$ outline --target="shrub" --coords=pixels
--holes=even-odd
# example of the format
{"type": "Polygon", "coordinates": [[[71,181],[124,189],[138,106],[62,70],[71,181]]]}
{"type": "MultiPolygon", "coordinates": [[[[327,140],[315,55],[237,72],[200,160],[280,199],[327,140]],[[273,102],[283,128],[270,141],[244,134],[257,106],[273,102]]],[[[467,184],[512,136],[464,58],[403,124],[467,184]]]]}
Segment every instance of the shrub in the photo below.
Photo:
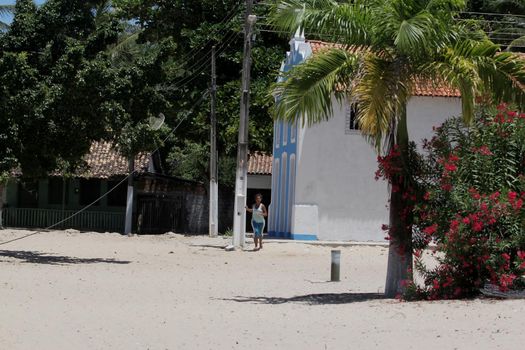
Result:
{"type": "Polygon", "coordinates": [[[525,271],[525,212],[524,208],[525,194],[525,116],[502,105],[493,111],[480,113],[473,126],[465,127],[459,119],[451,119],[435,130],[435,136],[424,145],[426,152],[423,168],[426,174],[418,178],[419,187],[425,189],[425,193],[414,207],[414,268],[424,276],[424,286],[416,286],[413,281],[407,281],[407,298],[424,297],[431,299],[468,297],[479,293],[479,289],[488,281],[505,291],[524,287],[525,283],[522,276],[525,271]],[[421,251],[432,242],[436,243],[437,268],[429,268],[422,262],[421,251]]]}

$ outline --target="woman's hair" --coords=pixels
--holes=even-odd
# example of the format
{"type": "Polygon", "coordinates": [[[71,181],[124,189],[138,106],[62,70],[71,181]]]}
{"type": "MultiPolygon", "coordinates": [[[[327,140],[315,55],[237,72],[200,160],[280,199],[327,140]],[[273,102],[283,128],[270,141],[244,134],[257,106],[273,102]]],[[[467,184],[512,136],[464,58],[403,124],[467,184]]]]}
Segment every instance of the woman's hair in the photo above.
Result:
{"type": "Polygon", "coordinates": [[[263,195],[261,193],[257,193],[255,196],[255,198],[260,197],[262,201],[263,198],[263,195]]]}

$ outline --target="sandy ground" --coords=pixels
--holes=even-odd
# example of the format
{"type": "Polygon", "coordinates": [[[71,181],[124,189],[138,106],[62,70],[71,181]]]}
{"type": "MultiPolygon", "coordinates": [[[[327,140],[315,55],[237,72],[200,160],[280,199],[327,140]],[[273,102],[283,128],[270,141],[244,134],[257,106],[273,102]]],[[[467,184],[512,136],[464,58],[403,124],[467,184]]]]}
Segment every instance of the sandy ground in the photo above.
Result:
{"type": "MultiPolygon", "coordinates": [[[[227,245],[229,240],[174,235],[127,237],[114,234],[51,232],[0,246],[0,349],[335,349],[520,349],[525,341],[525,301],[498,301],[486,299],[463,301],[405,303],[381,298],[385,275],[386,249],[382,247],[354,246],[342,248],[342,282],[329,283],[330,247],[291,243],[267,242],[261,252],[226,252],[218,247],[227,245]]],[[[23,235],[27,231],[0,230],[0,242],[23,235]]]]}

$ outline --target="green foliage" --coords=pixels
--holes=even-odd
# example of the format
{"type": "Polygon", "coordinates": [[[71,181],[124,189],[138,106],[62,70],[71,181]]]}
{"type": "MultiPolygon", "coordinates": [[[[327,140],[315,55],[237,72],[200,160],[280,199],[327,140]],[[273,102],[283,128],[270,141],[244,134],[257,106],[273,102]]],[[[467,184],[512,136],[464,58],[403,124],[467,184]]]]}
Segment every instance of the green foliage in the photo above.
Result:
{"type": "MultiPolygon", "coordinates": [[[[203,164],[193,167],[197,161],[188,156],[198,151],[193,147],[198,144],[200,152],[205,153],[204,140],[209,140],[209,105],[205,103],[199,106],[184,120],[189,108],[210,85],[211,55],[211,47],[215,45],[217,49],[217,81],[218,85],[217,98],[217,119],[219,162],[231,164],[230,160],[236,156],[237,145],[240,102],[240,82],[242,66],[243,35],[242,30],[244,9],[241,1],[235,0],[213,1],[209,0],[189,1],[176,0],[168,2],[155,0],[117,0],[120,17],[136,22],[143,29],[138,38],[139,43],[157,43],[163,40],[169,40],[176,43],[172,59],[163,63],[163,67],[166,71],[166,79],[163,85],[168,99],[172,104],[166,116],[168,125],[175,125],[183,121],[174,138],[170,139],[167,146],[172,150],[168,155],[170,161],[167,165],[174,175],[205,182],[208,177],[208,166],[203,164]]],[[[271,151],[273,124],[268,112],[269,104],[266,95],[270,85],[276,80],[279,68],[286,50],[286,41],[270,33],[258,33],[253,49],[250,121],[250,150],[271,151]]],[[[232,175],[231,166],[219,167],[219,183],[230,184],[232,175]]],[[[259,15],[266,15],[268,10],[266,6],[256,7],[259,15]]]]}
{"type": "Polygon", "coordinates": [[[109,73],[100,69],[105,67],[102,53],[108,44],[116,40],[120,26],[118,21],[112,20],[100,27],[96,25],[93,9],[100,1],[71,2],[63,0],[50,0],[38,9],[31,0],[18,0],[15,6],[13,23],[8,31],[0,36],[0,88],[2,92],[0,98],[0,153],[0,170],[9,171],[15,166],[20,166],[26,176],[39,176],[55,169],[61,160],[69,162],[73,168],[88,150],[92,140],[99,139],[107,135],[107,121],[111,120],[111,114],[104,113],[102,101],[104,97],[101,87],[107,83],[109,73]]]}
{"type": "Polygon", "coordinates": [[[138,45],[128,45],[137,30],[116,16],[108,1],[100,0],[73,2],[65,0],[49,0],[38,9],[31,0],[18,0],[15,7],[13,23],[7,32],[0,36],[0,146],[0,170],[8,171],[15,167],[20,167],[25,176],[43,176],[59,167],[71,171],[82,163],[82,156],[87,153],[92,141],[103,139],[114,142],[125,156],[129,156],[141,151],[153,149],[158,142],[159,134],[151,131],[147,124],[147,119],[169,108],[168,98],[158,86],[167,79],[163,65],[173,54],[173,43],[166,40],[138,45]]]}
{"type": "Polygon", "coordinates": [[[416,268],[426,278],[424,287],[412,286],[409,290],[417,289],[417,294],[430,298],[455,298],[476,295],[487,280],[503,290],[525,287],[525,281],[520,277],[525,271],[525,210],[523,206],[525,198],[525,177],[523,163],[525,159],[525,115],[501,105],[498,111],[480,116],[474,125],[468,128],[464,127],[458,119],[449,120],[436,131],[436,135],[427,145],[428,154],[425,167],[427,174],[420,179],[420,185],[426,189],[427,193],[417,207],[416,234],[416,268]],[[435,268],[428,268],[424,265],[419,252],[432,241],[437,243],[437,258],[440,264],[435,268]]]}
{"type": "Polygon", "coordinates": [[[483,13],[483,15],[477,14],[473,14],[465,17],[482,18],[486,20],[482,23],[482,28],[488,33],[490,38],[499,43],[511,44],[505,48],[509,51],[514,51],[521,52],[525,51],[525,2],[521,0],[469,0],[467,11],[483,13]]]}

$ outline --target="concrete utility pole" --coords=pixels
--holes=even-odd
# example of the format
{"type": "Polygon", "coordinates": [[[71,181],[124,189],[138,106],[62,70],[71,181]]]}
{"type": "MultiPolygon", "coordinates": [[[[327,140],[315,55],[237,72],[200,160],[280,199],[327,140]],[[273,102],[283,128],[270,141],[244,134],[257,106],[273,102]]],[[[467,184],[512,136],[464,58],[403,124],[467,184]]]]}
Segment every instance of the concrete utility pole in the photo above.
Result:
{"type": "Polygon", "coordinates": [[[233,247],[244,247],[245,243],[246,211],[245,208],[246,204],[247,182],[248,134],[249,105],[250,85],[251,53],[253,27],[256,21],[256,16],[251,14],[253,4],[253,0],[247,0],[246,3],[247,8],[245,26],[244,49],[241,98],[240,118],[238,142],[237,168],[236,173],[235,200],[233,234],[233,247]]]}
{"type": "Polygon", "coordinates": [[[216,83],[216,56],[215,45],[212,48],[212,59],[211,92],[210,96],[211,100],[210,112],[210,121],[211,125],[210,130],[210,178],[209,201],[209,235],[215,238],[218,234],[218,182],[217,159],[218,157],[216,139],[216,92],[217,88],[216,83]]]}
{"type": "Polygon", "coordinates": [[[132,230],[132,225],[133,203],[134,189],[133,184],[134,166],[135,168],[134,161],[134,156],[129,157],[129,169],[127,193],[126,209],[125,224],[125,229],[124,233],[129,236],[131,236],[132,230]]]}

